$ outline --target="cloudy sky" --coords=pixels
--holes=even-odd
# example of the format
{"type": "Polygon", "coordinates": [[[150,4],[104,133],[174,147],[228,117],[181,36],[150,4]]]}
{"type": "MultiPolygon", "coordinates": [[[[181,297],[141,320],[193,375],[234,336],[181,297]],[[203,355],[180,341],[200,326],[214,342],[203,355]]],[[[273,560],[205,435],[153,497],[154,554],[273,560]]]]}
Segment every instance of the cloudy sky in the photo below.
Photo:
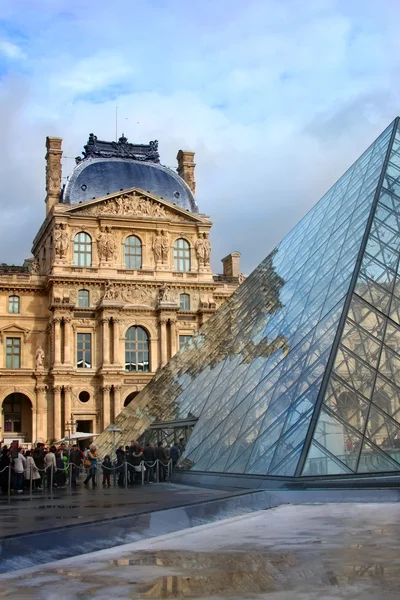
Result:
{"type": "Polygon", "coordinates": [[[196,151],[197,198],[201,211],[210,215],[215,223],[213,237],[214,271],[221,272],[219,259],[234,249],[242,252],[242,269],[249,273],[400,111],[400,4],[395,0],[198,0],[1,0],[0,5],[0,262],[20,264],[30,254],[31,242],[44,216],[45,135],[61,136],[64,140],[63,176],[67,178],[91,131],[101,139],[115,139],[115,107],[118,103],[119,127],[131,141],[142,143],[158,138],[162,164],[175,167],[179,147],[196,151]]]}

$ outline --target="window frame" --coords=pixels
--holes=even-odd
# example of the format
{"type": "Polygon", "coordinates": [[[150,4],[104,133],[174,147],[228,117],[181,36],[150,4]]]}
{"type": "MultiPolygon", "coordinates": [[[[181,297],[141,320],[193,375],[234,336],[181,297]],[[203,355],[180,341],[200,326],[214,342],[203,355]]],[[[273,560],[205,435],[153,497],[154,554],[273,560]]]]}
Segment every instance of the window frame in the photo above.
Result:
{"type": "Polygon", "coordinates": [[[9,314],[20,314],[20,296],[16,295],[13,294],[8,297],[8,310],[9,314]],[[13,310],[11,306],[16,305],[17,310],[13,310]]]}
{"type": "Polygon", "coordinates": [[[184,238],[180,237],[175,240],[173,248],[174,250],[174,270],[177,272],[190,272],[191,268],[191,247],[189,241],[184,238]]]}
{"type": "Polygon", "coordinates": [[[193,338],[193,334],[180,334],[179,337],[179,351],[182,350],[182,349],[188,342],[190,340],[193,338]]]}
{"type": "Polygon", "coordinates": [[[21,337],[17,336],[13,337],[6,337],[6,368],[11,370],[20,369],[21,367],[22,348],[21,337]],[[15,349],[19,350],[16,352],[13,350],[15,349]],[[16,367],[16,362],[18,363],[16,367]],[[11,349],[11,352],[8,350],[11,349]],[[9,340],[11,343],[10,345],[9,340]]]}
{"type": "Polygon", "coordinates": [[[92,266],[92,238],[88,233],[84,231],[79,231],[74,237],[74,267],[89,268],[92,266]]]}
{"type": "Polygon", "coordinates": [[[179,297],[180,305],[180,311],[187,312],[191,310],[191,302],[190,295],[186,293],[182,293],[179,297]]]}
{"type": "Polygon", "coordinates": [[[125,336],[125,372],[141,373],[144,372],[151,372],[150,357],[150,336],[148,331],[143,327],[139,325],[132,325],[127,330],[125,336]],[[145,339],[139,339],[138,334],[139,332],[143,332],[145,336],[145,339]],[[130,332],[134,332],[135,330],[136,336],[131,339],[129,338],[130,332]],[[138,368],[140,364],[144,365],[142,369],[138,368]]]}
{"type": "Polygon", "coordinates": [[[124,257],[125,265],[126,269],[131,270],[138,270],[142,268],[143,257],[143,253],[142,249],[143,247],[141,239],[135,234],[131,234],[125,239],[124,244],[124,257]],[[135,244],[130,244],[128,240],[134,240],[138,242],[135,244]]]}
{"type": "Polygon", "coordinates": [[[81,369],[91,369],[93,364],[93,354],[92,333],[90,332],[82,331],[76,333],[76,368],[81,369]],[[90,359],[87,362],[87,357],[90,359]],[[83,364],[78,364],[81,362],[83,364]]]}
{"type": "Polygon", "coordinates": [[[78,290],[78,307],[81,308],[89,308],[90,304],[90,294],[89,290],[83,288],[78,290]],[[86,304],[84,301],[83,303],[80,301],[84,298],[86,299],[86,304]],[[83,291],[86,295],[80,295],[83,291]]]}

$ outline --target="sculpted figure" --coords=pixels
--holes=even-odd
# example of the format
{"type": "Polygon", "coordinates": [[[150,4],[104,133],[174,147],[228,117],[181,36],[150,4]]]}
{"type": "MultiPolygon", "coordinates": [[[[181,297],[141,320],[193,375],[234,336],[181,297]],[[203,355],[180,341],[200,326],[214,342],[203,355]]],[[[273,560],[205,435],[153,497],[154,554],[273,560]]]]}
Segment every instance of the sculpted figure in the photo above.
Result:
{"type": "Polygon", "coordinates": [[[156,264],[157,263],[162,261],[163,246],[163,242],[162,237],[157,231],[157,235],[153,238],[153,242],[152,246],[155,259],[156,264]]]}
{"type": "Polygon", "coordinates": [[[41,346],[39,346],[36,351],[36,357],[35,355],[36,361],[36,369],[40,369],[43,368],[44,364],[44,360],[45,356],[44,352],[41,346]]]}
{"type": "Polygon", "coordinates": [[[167,263],[169,250],[169,240],[164,230],[162,230],[161,233],[161,251],[162,263],[167,263]]]}
{"type": "Polygon", "coordinates": [[[98,251],[98,253],[100,260],[105,259],[106,259],[107,251],[107,235],[103,227],[101,230],[96,239],[98,251]]]}
{"type": "Polygon", "coordinates": [[[195,245],[195,249],[198,261],[200,265],[204,265],[205,263],[205,251],[204,238],[200,237],[196,240],[195,245]]]}
{"type": "Polygon", "coordinates": [[[62,235],[62,231],[60,225],[56,225],[53,236],[53,241],[54,249],[55,253],[58,258],[61,258],[62,235]]]}
{"type": "Polygon", "coordinates": [[[60,257],[65,259],[69,245],[69,235],[66,224],[62,224],[61,226],[60,245],[60,257]]]}
{"type": "Polygon", "coordinates": [[[116,243],[112,233],[111,228],[107,227],[106,229],[107,233],[106,235],[107,239],[106,240],[106,259],[107,261],[111,261],[114,259],[116,251],[116,243]]]}
{"type": "Polygon", "coordinates": [[[204,264],[206,265],[210,263],[211,250],[211,246],[207,233],[203,233],[203,246],[204,264]]]}

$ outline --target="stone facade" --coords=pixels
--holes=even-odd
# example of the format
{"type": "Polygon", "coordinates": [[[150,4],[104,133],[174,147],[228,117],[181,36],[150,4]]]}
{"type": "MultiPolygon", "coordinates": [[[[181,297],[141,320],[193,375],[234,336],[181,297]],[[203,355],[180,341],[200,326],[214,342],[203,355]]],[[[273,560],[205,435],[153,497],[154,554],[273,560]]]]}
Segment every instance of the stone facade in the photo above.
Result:
{"type": "MultiPolygon", "coordinates": [[[[56,440],[68,434],[68,424],[72,417],[80,431],[100,433],[152,378],[155,372],[169,360],[189,336],[193,336],[239,284],[238,253],[232,255],[233,270],[229,268],[229,256],[224,259],[224,275],[214,276],[211,271],[209,234],[212,224],[208,216],[192,212],[135,187],[77,204],[63,204],[60,200],[62,141],[58,138],[47,138],[46,197],[46,217],[33,242],[32,255],[21,268],[0,265],[0,405],[2,409],[0,440],[19,439],[26,444],[56,440]]],[[[181,174],[194,192],[194,166],[192,153],[180,153],[179,160],[181,174]]]]}

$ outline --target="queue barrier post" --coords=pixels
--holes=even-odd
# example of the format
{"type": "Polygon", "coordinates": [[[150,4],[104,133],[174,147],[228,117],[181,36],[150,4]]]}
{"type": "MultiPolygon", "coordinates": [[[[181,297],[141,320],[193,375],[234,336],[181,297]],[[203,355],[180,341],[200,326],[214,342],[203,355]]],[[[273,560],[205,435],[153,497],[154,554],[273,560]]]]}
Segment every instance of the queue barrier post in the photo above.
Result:
{"type": "Polygon", "coordinates": [[[30,496],[32,500],[33,484],[33,467],[31,464],[30,471],[30,496]]]}
{"type": "Polygon", "coordinates": [[[125,483],[125,489],[129,488],[128,487],[128,465],[126,461],[124,461],[124,465],[125,483]]]}
{"type": "Polygon", "coordinates": [[[141,481],[142,487],[144,484],[145,469],[145,465],[143,460],[141,463],[141,481]]]}
{"type": "Polygon", "coordinates": [[[11,466],[11,462],[9,465],[8,482],[8,496],[12,495],[11,494],[11,471],[12,467],[11,466]]]}
{"type": "Polygon", "coordinates": [[[156,483],[159,483],[159,459],[156,459],[156,483]]]}

